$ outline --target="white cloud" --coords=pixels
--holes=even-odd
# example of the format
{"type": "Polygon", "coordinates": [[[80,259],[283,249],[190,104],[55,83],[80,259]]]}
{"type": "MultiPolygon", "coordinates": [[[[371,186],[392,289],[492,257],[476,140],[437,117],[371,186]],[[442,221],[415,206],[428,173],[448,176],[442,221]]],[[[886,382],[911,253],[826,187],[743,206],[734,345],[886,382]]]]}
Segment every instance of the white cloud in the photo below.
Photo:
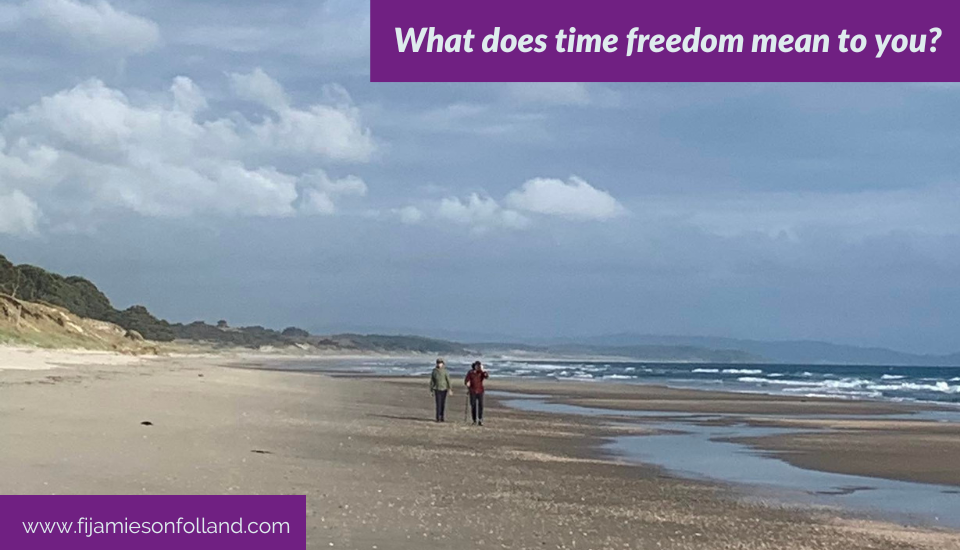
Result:
{"type": "MultiPolygon", "coordinates": [[[[299,213],[331,213],[339,197],[365,195],[366,184],[355,176],[334,180],[315,167],[318,160],[364,160],[374,149],[370,132],[362,127],[358,111],[342,93],[333,94],[336,105],[317,104],[300,111],[285,100],[271,107],[277,118],[253,122],[236,112],[227,118],[199,117],[208,107],[208,97],[189,78],[176,78],[167,94],[153,102],[131,100],[126,94],[93,79],[45,98],[0,120],[0,181],[33,197],[46,211],[48,205],[62,213],[86,213],[107,209],[130,210],[146,216],[184,216],[201,213],[258,216],[287,216],[299,213]],[[283,171],[271,159],[282,162],[292,156],[297,166],[308,166],[306,171],[283,171]]],[[[259,92],[261,101],[287,97],[281,86],[260,71],[248,76],[248,92],[259,92]]]]}
{"type": "Polygon", "coordinates": [[[192,115],[205,110],[208,108],[208,102],[202,91],[188,78],[180,76],[175,78],[170,91],[173,96],[175,109],[184,113],[192,115]]]}
{"type": "Polygon", "coordinates": [[[355,107],[346,91],[340,86],[326,86],[320,91],[330,104],[314,104],[303,110],[292,107],[289,98],[281,85],[258,68],[248,74],[231,74],[232,86],[239,97],[258,103],[271,110],[275,116],[265,118],[261,123],[250,127],[262,146],[281,152],[324,155],[336,160],[351,161],[367,161],[372,154],[375,146],[370,132],[361,126],[359,110],[355,107]]]}
{"type": "Polygon", "coordinates": [[[309,214],[333,214],[336,210],[335,200],[347,196],[365,196],[368,189],[364,181],[357,176],[348,176],[341,179],[332,179],[322,170],[317,170],[305,175],[300,179],[302,200],[298,207],[298,211],[309,214]]]}
{"type": "Polygon", "coordinates": [[[529,220],[521,214],[515,211],[503,208],[492,198],[473,193],[465,201],[455,197],[441,200],[437,208],[437,215],[442,219],[454,223],[471,227],[476,232],[485,232],[495,228],[514,229],[521,229],[529,226],[529,220]]]}
{"type": "Polygon", "coordinates": [[[289,109],[290,100],[280,83],[269,76],[260,68],[256,68],[250,73],[234,73],[230,75],[233,88],[238,97],[260,103],[276,111],[289,109]]]}
{"type": "Polygon", "coordinates": [[[11,234],[16,235],[31,234],[37,232],[38,223],[41,213],[37,204],[21,192],[16,190],[10,193],[0,192],[0,234],[11,234]]]}
{"type": "Polygon", "coordinates": [[[414,206],[407,206],[396,210],[394,212],[399,218],[401,222],[407,225],[414,225],[418,224],[423,220],[424,214],[420,209],[414,206]]]}
{"type": "Polygon", "coordinates": [[[104,0],[86,3],[75,0],[30,0],[17,6],[0,9],[0,28],[21,30],[20,26],[25,23],[37,23],[56,39],[63,40],[74,46],[95,51],[116,51],[126,54],[143,53],[156,47],[161,39],[160,29],[156,23],[146,18],[116,9],[104,0]]]}
{"type": "Polygon", "coordinates": [[[506,198],[506,204],[517,210],[547,215],[552,215],[581,220],[606,220],[622,214],[625,210],[621,204],[607,192],[594,187],[579,177],[573,176],[566,182],[558,179],[536,178],[525,182],[520,188],[509,193],[506,198]]]}
{"type": "MultiPolygon", "coordinates": [[[[431,211],[440,219],[463,226],[469,226],[475,233],[484,233],[494,229],[523,229],[529,227],[533,221],[525,214],[536,214],[544,216],[555,216],[578,220],[607,220],[626,211],[610,194],[593,187],[581,179],[574,176],[568,182],[541,178],[530,180],[507,195],[504,201],[506,207],[487,195],[473,193],[465,199],[449,197],[436,202],[429,202],[431,211]]],[[[407,217],[406,223],[418,223],[423,215],[421,209],[413,206],[396,211],[402,221],[407,217]]]]}

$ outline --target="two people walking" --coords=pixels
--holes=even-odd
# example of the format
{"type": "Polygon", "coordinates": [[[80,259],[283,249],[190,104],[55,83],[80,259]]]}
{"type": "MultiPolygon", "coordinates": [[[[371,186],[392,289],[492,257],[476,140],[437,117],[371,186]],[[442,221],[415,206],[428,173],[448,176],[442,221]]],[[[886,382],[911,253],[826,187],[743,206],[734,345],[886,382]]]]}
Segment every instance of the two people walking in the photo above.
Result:
{"type": "MultiPolygon", "coordinates": [[[[475,361],[464,379],[464,385],[468,388],[473,424],[483,426],[483,408],[484,380],[489,379],[489,373],[483,369],[481,361],[475,361]]],[[[453,393],[453,389],[448,370],[446,369],[444,359],[437,359],[436,365],[431,374],[430,389],[435,398],[436,416],[436,422],[445,422],[445,410],[447,397],[453,393]]]]}

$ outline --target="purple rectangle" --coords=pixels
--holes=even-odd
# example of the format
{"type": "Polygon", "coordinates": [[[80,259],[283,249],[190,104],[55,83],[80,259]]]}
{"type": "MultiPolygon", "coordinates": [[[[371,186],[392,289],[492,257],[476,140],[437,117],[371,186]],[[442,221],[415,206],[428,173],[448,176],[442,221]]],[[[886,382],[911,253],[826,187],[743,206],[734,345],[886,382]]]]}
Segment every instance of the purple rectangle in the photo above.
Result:
{"type": "MultiPolygon", "coordinates": [[[[770,82],[830,81],[837,82],[949,82],[960,81],[960,42],[955,34],[960,30],[960,3],[955,0],[917,0],[906,4],[868,0],[808,0],[804,2],[690,0],[683,2],[663,2],[615,0],[495,0],[473,1],[433,0],[371,0],[371,82],[730,82],[739,81],[770,82]],[[743,52],[653,52],[648,49],[627,57],[627,34],[636,27],[639,35],[691,36],[700,27],[699,45],[710,46],[704,35],[742,35],[743,52]],[[445,38],[473,31],[473,53],[458,52],[399,51],[396,28],[402,32],[432,27],[445,38]],[[617,52],[556,52],[556,34],[573,26],[579,35],[617,35],[617,52]],[[541,52],[482,52],[481,41],[500,26],[500,36],[545,35],[547,48],[541,52]],[[795,40],[804,34],[829,36],[828,51],[812,52],[780,51],[780,37],[790,34],[795,40]],[[845,30],[849,36],[862,35],[867,39],[863,51],[855,53],[848,38],[846,54],[839,50],[840,33],[845,30]],[[753,52],[753,36],[778,36],[776,52],[753,52]],[[908,41],[902,53],[893,50],[895,36],[914,37],[913,47],[918,48],[923,35],[924,52],[912,52],[908,41]],[[880,59],[876,37],[891,36],[880,59]]],[[[785,39],[784,49],[793,48],[785,39]]]]}
{"type": "Polygon", "coordinates": [[[4,548],[73,550],[77,549],[122,550],[133,548],[148,550],[157,549],[198,550],[211,548],[293,550],[303,550],[306,546],[306,496],[156,496],[0,496],[0,539],[4,548]]]}

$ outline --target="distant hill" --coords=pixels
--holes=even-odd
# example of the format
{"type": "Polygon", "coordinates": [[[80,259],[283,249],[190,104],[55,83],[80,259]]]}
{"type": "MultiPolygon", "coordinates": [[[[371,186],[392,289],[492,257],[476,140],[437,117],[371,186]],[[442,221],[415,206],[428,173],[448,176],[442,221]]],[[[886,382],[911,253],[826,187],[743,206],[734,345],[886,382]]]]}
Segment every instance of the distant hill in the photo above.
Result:
{"type": "MultiPolygon", "coordinates": [[[[905,353],[884,348],[843,345],[817,341],[765,341],[712,337],[661,336],[623,333],[575,339],[578,344],[605,347],[636,346],[693,346],[718,349],[734,349],[765,358],[772,362],[803,364],[856,364],[922,366],[960,366],[960,353],[948,355],[929,355],[905,353]]],[[[568,340],[555,340],[545,345],[554,346],[569,344],[568,340]]]]}
{"type": "Polygon", "coordinates": [[[764,357],[735,349],[714,349],[700,346],[678,345],[632,345],[614,346],[579,344],[539,345],[499,343],[482,343],[469,346],[487,354],[576,357],[614,357],[656,362],[742,363],[763,363],[769,361],[764,357]]]}

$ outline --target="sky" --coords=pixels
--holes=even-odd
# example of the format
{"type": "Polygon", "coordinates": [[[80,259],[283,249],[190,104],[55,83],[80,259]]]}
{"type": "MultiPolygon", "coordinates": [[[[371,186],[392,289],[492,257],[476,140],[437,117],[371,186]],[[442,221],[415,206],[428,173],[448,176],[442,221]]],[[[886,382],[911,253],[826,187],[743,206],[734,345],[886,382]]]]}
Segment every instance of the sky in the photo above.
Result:
{"type": "Polygon", "coordinates": [[[299,326],[316,331],[373,330],[475,338],[571,337],[625,332],[769,339],[812,339],[930,353],[960,352],[960,84],[595,84],[571,83],[383,84],[369,83],[369,5],[355,0],[289,1],[3,0],[0,14],[0,255],[94,280],[120,308],[137,303],[172,321],[227,319],[232,325],[299,326]]]}

